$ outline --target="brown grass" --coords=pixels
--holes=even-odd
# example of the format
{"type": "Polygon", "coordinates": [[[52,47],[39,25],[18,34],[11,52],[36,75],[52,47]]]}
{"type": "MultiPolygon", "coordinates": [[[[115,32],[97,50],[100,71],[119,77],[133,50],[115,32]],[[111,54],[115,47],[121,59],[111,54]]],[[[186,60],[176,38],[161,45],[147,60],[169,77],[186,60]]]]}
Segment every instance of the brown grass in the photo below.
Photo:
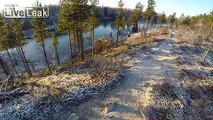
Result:
{"type": "Polygon", "coordinates": [[[110,42],[107,38],[103,38],[99,40],[94,43],[94,47],[95,53],[99,53],[106,50],[110,48],[110,42]]]}
{"type": "Polygon", "coordinates": [[[107,57],[113,57],[119,54],[124,53],[130,48],[126,45],[122,45],[120,46],[119,46],[115,48],[110,49],[104,56],[107,57]]]}
{"type": "Polygon", "coordinates": [[[154,29],[147,32],[147,41],[144,41],[144,34],[143,32],[138,35],[128,38],[122,45],[117,47],[118,48],[113,48],[106,52],[105,56],[108,57],[113,57],[119,54],[124,53],[130,48],[135,46],[148,43],[152,42],[161,41],[166,39],[169,32],[170,31],[166,28],[162,28],[158,29],[154,29]]]}
{"type": "Polygon", "coordinates": [[[137,37],[133,38],[132,38],[126,41],[125,42],[126,45],[131,46],[139,45],[143,43],[144,43],[144,37],[143,33],[140,34],[143,34],[137,37]]]}
{"type": "Polygon", "coordinates": [[[169,29],[167,28],[157,28],[159,29],[154,29],[147,31],[147,34],[154,36],[163,35],[168,35],[169,31],[169,29]]]}

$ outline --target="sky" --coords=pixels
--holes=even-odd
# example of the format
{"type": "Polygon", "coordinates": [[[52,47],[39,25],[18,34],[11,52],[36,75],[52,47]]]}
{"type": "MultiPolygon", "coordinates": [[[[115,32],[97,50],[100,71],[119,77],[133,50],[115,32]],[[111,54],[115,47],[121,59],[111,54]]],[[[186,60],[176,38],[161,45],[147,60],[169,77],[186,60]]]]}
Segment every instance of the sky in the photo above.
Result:
{"type": "MultiPolygon", "coordinates": [[[[186,15],[190,15],[192,16],[205,13],[209,13],[212,9],[213,11],[213,0],[155,0],[156,2],[156,7],[155,9],[157,13],[162,13],[163,11],[168,15],[169,15],[175,12],[177,13],[177,16],[179,16],[183,13],[186,15]]],[[[25,7],[31,7],[33,3],[35,3],[36,0],[0,0],[0,10],[4,9],[6,4],[14,4],[25,7]]],[[[133,9],[135,7],[136,3],[141,2],[145,7],[146,9],[147,4],[147,0],[123,0],[124,4],[125,3],[124,7],[133,9]]],[[[117,7],[117,1],[119,0],[100,0],[99,6],[104,6],[117,7]]],[[[59,0],[38,0],[43,4],[47,4],[45,5],[52,4],[58,4],[59,2],[59,0]]]]}

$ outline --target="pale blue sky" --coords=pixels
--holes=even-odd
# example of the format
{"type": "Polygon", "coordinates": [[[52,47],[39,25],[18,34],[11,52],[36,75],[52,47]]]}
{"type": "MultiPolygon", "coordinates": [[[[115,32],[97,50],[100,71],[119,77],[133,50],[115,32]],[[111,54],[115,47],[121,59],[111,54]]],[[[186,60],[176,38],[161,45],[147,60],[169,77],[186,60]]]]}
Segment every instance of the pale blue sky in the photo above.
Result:
{"type": "MultiPolygon", "coordinates": [[[[209,11],[213,10],[213,0],[156,0],[156,12],[162,13],[161,12],[165,11],[166,15],[174,13],[172,12],[177,12],[177,16],[179,16],[183,13],[185,13],[185,15],[197,15],[203,13],[209,13],[209,11]]],[[[0,0],[0,9],[3,9],[5,4],[16,4],[20,6],[30,7],[36,0],[0,0]]],[[[125,6],[123,7],[130,8],[134,8],[136,3],[139,2],[141,2],[146,8],[147,4],[147,0],[123,0],[125,4],[125,6]]],[[[119,0],[100,0],[100,6],[106,6],[117,7],[117,1],[119,0]]],[[[58,4],[59,2],[59,0],[38,0],[43,4],[58,4]]]]}

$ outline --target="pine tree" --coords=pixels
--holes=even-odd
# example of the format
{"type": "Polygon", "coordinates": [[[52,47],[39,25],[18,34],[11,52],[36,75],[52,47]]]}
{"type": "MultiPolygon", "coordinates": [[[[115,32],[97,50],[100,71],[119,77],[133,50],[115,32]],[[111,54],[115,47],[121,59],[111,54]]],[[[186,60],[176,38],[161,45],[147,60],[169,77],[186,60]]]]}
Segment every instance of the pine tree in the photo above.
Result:
{"type": "MultiPolygon", "coordinates": [[[[36,42],[39,43],[42,48],[43,52],[42,53],[44,56],[47,67],[50,68],[50,65],[48,59],[46,50],[45,45],[45,40],[48,36],[47,25],[46,27],[45,19],[41,18],[33,18],[32,22],[33,32],[33,38],[35,38],[36,42]]],[[[36,3],[36,7],[40,7],[42,6],[40,2],[39,4],[38,0],[36,3]]],[[[36,10],[40,9],[38,8],[34,9],[36,10]]]]}
{"type": "Polygon", "coordinates": [[[153,26],[155,22],[155,16],[153,15],[150,20],[150,25],[153,26]]]}
{"type": "Polygon", "coordinates": [[[17,76],[19,77],[19,75],[17,71],[14,63],[13,62],[12,56],[10,54],[9,49],[13,49],[15,46],[16,41],[15,40],[13,34],[11,30],[12,30],[12,27],[10,23],[6,24],[2,16],[0,15],[1,16],[0,19],[0,32],[1,30],[0,35],[0,49],[2,50],[6,50],[9,60],[11,64],[12,68],[17,76]]]}
{"type": "Polygon", "coordinates": [[[69,1],[61,0],[60,3],[60,12],[58,18],[59,16],[59,21],[56,25],[57,27],[57,31],[60,33],[64,34],[68,34],[69,39],[70,53],[70,59],[72,62],[73,53],[72,49],[73,49],[78,45],[74,46],[74,44],[72,47],[72,44],[75,39],[76,41],[76,33],[74,32],[73,32],[76,28],[73,27],[75,27],[74,24],[75,24],[72,20],[73,14],[72,16],[71,10],[72,12],[72,1],[70,0],[69,1]],[[72,32],[74,33],[72,34],[74,34],[72,39],[71,40],[71,36],[72,32]],[[72,40],[73,39],[73,41],[72,40]]]}
{"type": "Polygon", "coordinates": [[[155,3],[156,5],[155,0],[148,0],[148,6],[145,12],[144,13],[144,17],[146,20],[146,27],[144,33],[145,38],[144,36],[146,42],[147,39],[146,34],[146,33],[148,29],[148,26],[149,20],[155,13],[155,8],[154,10],[155,6],[155,3]]]}
{"type": "Polygon", "coordinates": [[[186,26],[190,26],[191,20],[190,16],[186,16],[182,21],[182,24],[186,26]]]}
{"type": "Polygon", "coordinates": [[[80,53],[80,60],[83,61],[84,61],[84,44],[83,33],[87,31],[87,28],[86,23],[88,19],[90,10],[88,4],[87,6],[88,1],[86,0],[74,0],[77,1],[74,5],[74,9],[73,10],[75,14],[76,12],[77,17],[74,17],[74,21],[77,23],[76,26],[77,30],[74,32],[78,33],[77,36],[78,34],[77,40],[79,43],[78,42],[79,46],[80,50],[79,49],[80,53]]]}
{"type": "Polygon", "coordinates": [[[122,0],[119,0],[118,3],[118,11],[114,25],[114,26],[117,30],[117,37],[116,46],[117,46],[119,41],[119,37],[121,30],[123,30],[125,27],[125,23],[126,25],[125,19],[123,15],[123,8],[124,4],[122,0]]]}
{"type": "Polygon", "coordinates": [[[159,26],[162,27],[162,23],[166,21],[166,16],[164,12],[158,16],[157,21],[159,26]]]}
{"type": "Polygon", "coordinates": [[[58,63],[58,65],[60,65],[60,61],[58,53],[58,41],[54,31],[52,34],[52,48],[53,48],[55,52],[55,56],[58,63]]]}
{"type": "Polygon", "coordinates": [[[99,0],[90,0],[91,8],[90,15],[88,19],[89,35],[90,33],[89,37],[91,41],[92,45],[92,57],[94,57],[94,41],[95,43],[94,38],[94,30],[96,26],[97,28],[98,24],[98,18],[96,16],[95,11],[96,13],[96,8],[99,3],[99,0]]]}
{"type": "Polygon", "coordinates": [[[141,18],[142,17],[143,5],[139,2],[138,4],[137,2],[135,9],[132,11],[128,20],[128,24],[133,26],[133,32],[138,32],[138,22],[141,18]]]}
{"type": "MultiPolygon", "coordinates": [[[[89,2],[86,0],[61,0],[60,3],[61,9],[60,7],[59,22],[57,25],[58,28],[60,32],[65,32],[69,34],[70,46],[70,54],[72,59],[72,44],[74,44],[73,47],[77,46],[78,50],[79,56],[83,62],[84,57],[83,51],[84,47],[83,40],[83,33],[86,32],[86,22],[88,18],[89,13],[89,9],[87,3],[89,2]],[[73,35],[73,40],[71,40],[71,35],[73,35]]],[[[73,48],[74,50],[76,49],[74,48],[73,48]]]]}
{"type": "Polygon", "coordinates": [[[135,11],[132,11],[129,18],[128,19],[128,25],[132,25],[133,27],[132,32],[137,32],[138,30],[137,22],[136,15],[135,11]]]}
{"type": "Polygon", "coordinates": [[[185,16],[183,12],[180,17],[180,21],[181,20],[185,19],[185,16]]]}
{"type": "Polygon", "coordinates": [[[168,17],[168,21],[170,25],[171,30],[172,29],[174,24],[176,20],[176,13],[174,13],[168,17]]]}
{"type": "Polygon", "coordinates": [[[135,10],[136,12],[136,17],[138,20],[141,19],[144,6],[139,2],[136,4],[135,10]]]}
{"type": "Polygon", "coordinates": [[[14,37],[15,41],[15,46],[23,62],[24,66],[27,71],[27,74],[28,72],[29,76],[32,76],[32,73],[27,62],[26,57],[23,50],[23,46],[27,43],[26,37],[25,39],[23,32],[22,34],[22,27],[23,23],[19,22],[21,21],[17,19],[13,19],[9,21],[11,22],[10,23],[12,28],[12,33],[14,37]]]}
{"type": "MultiPolygon", "coordinates": [[[[0,35],[0,50],[5,50],[4,44],[1,44],[4,42],[4,38],[3,40],[5,34],[4,34],[6,29],[5,24],[5,22],[3,17],[0,12],[0,32],[1,30],[0,35]]],[[[1,58],[1,53],[0,55],[0,63],[2,68],[6,75],[9,75],[9,71],[10,73],[8,66],[7,68],[5,61],[4,63],[2,56],[1,58]]]]}

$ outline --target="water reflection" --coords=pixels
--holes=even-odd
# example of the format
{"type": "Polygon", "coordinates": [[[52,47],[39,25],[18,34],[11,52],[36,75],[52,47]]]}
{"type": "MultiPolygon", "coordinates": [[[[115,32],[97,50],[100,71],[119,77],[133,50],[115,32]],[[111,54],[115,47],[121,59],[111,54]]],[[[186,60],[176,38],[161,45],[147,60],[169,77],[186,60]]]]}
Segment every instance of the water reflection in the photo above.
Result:
{"type": "MultiPolygon", "coordinates": [[[[29,42],[26,46],[25,44],[24,50],[27,58],[34,62],[36,61],[38,62],[43,60],[43,56],[41,52],[42,49],[41,48],[39,44],[38,45],[34,39],[29,39],[28,38],[29,42]]],[[[58,46],[58,50],[60,57],[62,60],[69,56],[69,44],[68,35],[57,36],[59,44],[58,46]]],[[[95,39],[96,39],[102,36],[110,36],[110,32],[111,26],[112,21],[101,21],[100,25],[95,29],[95,39]]],[[[45,41],[45,46],[47,50],[48,57],[51,58],[54,52],[51,47],[51,38],[47,38],[45,41]]],[[[88,40],[88,33],[85,33],[84,36],[84,43],[85,49],[87,49],[91,46],[91,42],[92,41],[88,40]]],[[[113,36],[115,36],[115,31],[113,31],[113,36]]]]}

